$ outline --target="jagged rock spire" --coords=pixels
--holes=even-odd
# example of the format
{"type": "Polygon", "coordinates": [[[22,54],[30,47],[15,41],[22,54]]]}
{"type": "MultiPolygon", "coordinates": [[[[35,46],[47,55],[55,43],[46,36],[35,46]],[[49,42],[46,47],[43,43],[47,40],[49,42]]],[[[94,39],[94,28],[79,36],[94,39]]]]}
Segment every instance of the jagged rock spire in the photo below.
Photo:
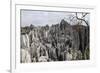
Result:
{"type": "Polygon", "coordinates": [[[60,23],[60,28],[61,30],[66,28],[66,27],[70,25],[68,22],[63,19],[62,19],[60,23]]]}

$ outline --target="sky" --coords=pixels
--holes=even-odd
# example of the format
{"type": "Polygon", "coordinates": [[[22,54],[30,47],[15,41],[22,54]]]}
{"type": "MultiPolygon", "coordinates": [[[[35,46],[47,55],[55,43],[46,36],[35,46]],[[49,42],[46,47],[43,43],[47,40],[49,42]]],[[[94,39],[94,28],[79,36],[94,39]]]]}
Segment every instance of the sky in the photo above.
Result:
{"type": "MultiPolygon", "coordinates": [[[[75,13],[73,12],[60,12],[46,11],[41,11],[27,10],[21,10],[21,27],[28,26],[30,26],[30,24],[37,26],[43,26],[48,24],[50,26],[53,24],[61,23],[59,22],[63,19],[65,19],[68,23],[69,21],[69,17],[71,16],[75,16],[75,13]]],[[[89,15],[88,15],[84,18],[87,20],[89,20],[89,15]]],[[[78,17],[81,17],[81,14],[78,14],[78,17]]]]}

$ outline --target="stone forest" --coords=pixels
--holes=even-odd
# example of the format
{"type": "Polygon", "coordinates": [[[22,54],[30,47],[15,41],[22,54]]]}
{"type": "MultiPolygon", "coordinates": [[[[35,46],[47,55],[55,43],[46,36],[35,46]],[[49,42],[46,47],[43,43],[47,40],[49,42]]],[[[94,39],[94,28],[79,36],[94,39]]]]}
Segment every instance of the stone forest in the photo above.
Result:
{"type": "MultiPolygon", "coordinates": [[[[20,49],[21,47],[20,52],[20,62],[22,63],[26,63],[43,62],[60,61],[65,61],[82,60],[89,60],[90,58],[90,52],[89,41],[90,43],[89,36],[89,27],[90,27],[89,23],[87,23],[84,19],[80,18],[77,17],[77,12],[76,15],[76,19],[80,21],[77,24],[73,25],[72,25],[64,19],[61,20],[60,23],[54,24],[53,23],[50,27],[48,24],[44,26],[35,26],[34,24],[30,24],[30,26],[21,27],[20,34],[21,34],[20,37],[20,43],[21,41],[20,49]],[[82,25],[82,23],[83,22],[87,25],[82,25]]],[[[84,17],[86,15],[85,13],[84,17]]]]}

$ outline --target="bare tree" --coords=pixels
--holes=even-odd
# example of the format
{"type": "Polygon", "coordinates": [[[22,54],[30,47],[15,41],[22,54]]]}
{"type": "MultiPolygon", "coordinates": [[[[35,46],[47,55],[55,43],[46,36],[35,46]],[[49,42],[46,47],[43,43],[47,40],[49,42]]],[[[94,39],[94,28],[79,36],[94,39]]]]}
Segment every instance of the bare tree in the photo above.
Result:
{"type": "Polygon", "coordinates": [[[82,17],[80,18],[79,19],[78,15],[76,11],[76,17],[79,21],[80,19],[82,23],[82,21],[86,23],[87,26],[89,26],[88,22],[85,20],[85,18],[88,13],[82,13],[82,17]]]}

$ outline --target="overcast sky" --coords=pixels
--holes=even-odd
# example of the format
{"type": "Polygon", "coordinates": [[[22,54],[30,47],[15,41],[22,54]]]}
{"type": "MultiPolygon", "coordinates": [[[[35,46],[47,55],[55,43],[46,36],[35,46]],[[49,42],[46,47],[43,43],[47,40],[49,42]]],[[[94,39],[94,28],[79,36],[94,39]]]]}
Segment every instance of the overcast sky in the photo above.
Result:
{"type": "MultiPolygon", "coordinates": [[[[61,20],[64,19],[69,22],[69,16],[73,15],[71,16],[75,15],[75,13],[69,12],[53,12],[43,11],[39,11],[25,10],[21,10],[21,25],[22,27],[26,26],[30,26],[30,24],[32,24],[36,26],[43,26],[47,24],[50,25],[60,23],[61,20]]],[[[89,20],[89,15],[87,15],[86,18],[86,20],[89,20]]],[[[79,17],[82,17],[80,16],[82,15],[78,14],[79,17]]]]}

